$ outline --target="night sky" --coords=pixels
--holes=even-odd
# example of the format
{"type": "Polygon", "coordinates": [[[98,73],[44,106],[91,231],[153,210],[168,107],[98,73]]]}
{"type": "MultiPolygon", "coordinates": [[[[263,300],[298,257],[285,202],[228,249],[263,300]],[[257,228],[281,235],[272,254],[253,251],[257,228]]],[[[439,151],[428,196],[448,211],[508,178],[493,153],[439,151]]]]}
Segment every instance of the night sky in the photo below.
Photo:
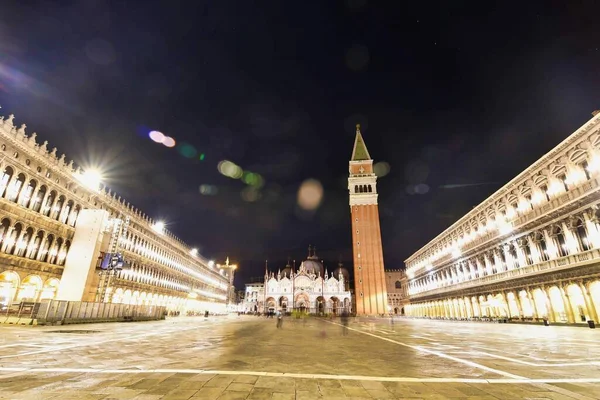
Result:
{"type": "Polygon", "coordinates": [[[587,121],[593,110],[600,109],[600,26],[596,20],[598,2],[446,2],[442,3],[374,1],[142,1],[4,2],[0,22],[0,114],[15,113],[17,124],[26,123],[29,131],[80,165],[102,165],[109,186],[155,219],[164,219],[168,228],[207,257],[222,262],[227,255],[241,266],[235,282],[240,287],[249,277],[263,275],[265,258],[272,269],[284,265],[288,255],[300,262],[312,243],[331,271],[340,257],[351,268],[351,242],[347,178],[356,122],[362,124],[364,139],[375,162],[388,162],[391,171],[379,179],[379,199],[386,268],[401,269],[406,258],[587,121]],[[325,194],[315,212],[299,208],[296,195],[303,181],[313,178],[321,183],[325,194]],[[241,181],[221,175],[216,166],[225,159],[265,178],[259,191],[241,181]],[[149,139],[148,133],[154,129],[177,140],[177,146],[170,149],[149,139]]]}

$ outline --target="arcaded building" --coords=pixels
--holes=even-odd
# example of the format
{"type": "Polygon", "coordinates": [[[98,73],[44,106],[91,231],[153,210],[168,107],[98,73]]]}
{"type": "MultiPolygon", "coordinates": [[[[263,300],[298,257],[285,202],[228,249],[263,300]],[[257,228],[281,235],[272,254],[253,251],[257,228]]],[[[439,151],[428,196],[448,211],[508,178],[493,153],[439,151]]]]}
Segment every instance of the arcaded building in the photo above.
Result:
{"type": "Polygon", "coordinates": [[[46,299],[97,301],[133,304],[163,305],[172,310],[196,309],[217,312],[224,310],[229,282],[228,271],[221,270],[135,207],[102,185],[95,176],[74,166],[63,154],[59,156],[56,148],[49,149],[47,141],[39,142],[36,133],[27,134],[25,124],[18,127],[14,124],[14,116],[0,117],[0,308],[16,302],[36,302],[46,299]],[[99,268],[105,253],[120,255],[123,266],[122,270],[100,275],[99,268]]]}
{"type": "Polygon", "coordinates": [[[595,112],[593,118],[587,122],[554,148],[406,260],[410,300],[407,312],[411,316],[441,318],[505,318],[525,320],[540,320],[546,318],[553,323],[575,323],[584,324],[589,320],[598,321],[600,309],[600,115],[595,112]]]}
{"type": "Polygon", "coordinates": [[[408,280],[405,271],[401,268],[396,270],[385,270],[386,287],[387,291],[388,305],[388,310],[390,314],[399,315],[405,315],[406,311],[405,307],[409,304],[408,293],[408,280]]]}

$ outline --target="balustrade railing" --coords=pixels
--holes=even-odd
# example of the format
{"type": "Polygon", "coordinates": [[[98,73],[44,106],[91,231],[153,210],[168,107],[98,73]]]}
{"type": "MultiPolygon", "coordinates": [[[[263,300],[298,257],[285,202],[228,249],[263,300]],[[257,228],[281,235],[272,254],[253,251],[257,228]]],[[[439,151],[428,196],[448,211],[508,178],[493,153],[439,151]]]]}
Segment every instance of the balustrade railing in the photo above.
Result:
{"type": "Polygon", "coordinates": [[[482,277],[449,285],[442,286],[434,289],[426,290],[416,293],[410,294],[411,299],[445,293],[451,291],[461,290],[484,285],[513,279],[529,275],[534,275],[548,271],[553,269],[557,270],[575,266],[589,264],[593,262],[600,261],[600,249],[593,249],[587,251],[566,256],[518,268],[513,269],[482,277]]]}
{"type": "MultiPolygon", "coordinates": [[[[526,212],[522,212],[519,216],[508,223],[515,230],[528,223],[550,212],[559,208],[564,205],[589,194],[590,192],[595,191],[600,188],[600,183],[597,178],[593,178],[571,189],[567,192],[555,197],[540,207],[535,207],[526,212]]],[[[461,251],[465,253],[474,249],[504,235],[500,231],[496,230],[479,237],[462,246],[461,251]]],[[[441,266],[453,258],[451,254],[446,254],[432,263],[434,267],[441,266]]],[[[418,275],[422,267],[418,271],[414,271],[415,275],[418,275]]]]}

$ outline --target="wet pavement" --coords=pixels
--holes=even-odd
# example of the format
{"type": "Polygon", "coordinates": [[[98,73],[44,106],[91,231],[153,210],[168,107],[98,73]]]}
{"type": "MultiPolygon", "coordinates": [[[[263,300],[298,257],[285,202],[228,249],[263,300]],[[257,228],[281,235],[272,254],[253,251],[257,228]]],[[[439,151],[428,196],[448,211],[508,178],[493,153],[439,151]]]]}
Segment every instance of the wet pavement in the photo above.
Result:
{"type": "Polygon", "coordinates": [[[310,318],[306,321],[285,318],[283,329],[276,329],[276,320],[250,316],[231,317],[178,317],[163,321],[43,327],[0,326],[0,399],[370,399],[405,398],[442,399],[446,398],[469,399],[600,399],[600,331],[571,327],[522,325],[401,319],[352,319],[345,337],[340,321],[310,318]]]}

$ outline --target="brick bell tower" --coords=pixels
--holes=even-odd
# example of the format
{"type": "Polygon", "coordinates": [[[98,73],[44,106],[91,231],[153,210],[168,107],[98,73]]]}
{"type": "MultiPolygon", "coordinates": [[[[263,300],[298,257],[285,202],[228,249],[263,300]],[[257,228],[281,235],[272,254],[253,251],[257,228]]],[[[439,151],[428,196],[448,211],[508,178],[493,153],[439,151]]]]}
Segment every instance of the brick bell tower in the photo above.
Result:
{"type": "Polygon", "coordinates": [[[388,314],[387,297],[378,207],[378,196],[376,186],[376,176],[373,170],[373,163],[360,132],[360,125],[357,125],[354,146],[351,159],[349,163],[349,174],[348,183],[350,212],[351,210],[354,271],[354,294],[356,306],[355,310],[358,315],[388,314]]]}

